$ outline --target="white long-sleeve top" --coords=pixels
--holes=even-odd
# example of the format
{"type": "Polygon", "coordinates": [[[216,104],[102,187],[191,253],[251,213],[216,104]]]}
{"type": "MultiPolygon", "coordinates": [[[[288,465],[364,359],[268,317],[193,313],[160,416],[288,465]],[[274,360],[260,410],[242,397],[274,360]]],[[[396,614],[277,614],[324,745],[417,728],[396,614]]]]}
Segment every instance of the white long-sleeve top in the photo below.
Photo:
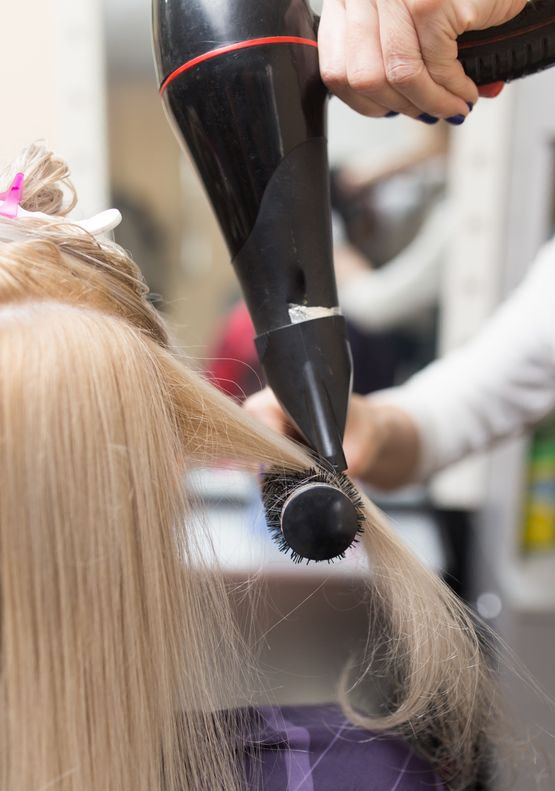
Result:
{"type": "Polygon", "coordinates": [[[483,450],[499,439],[518,434],[527,426],[539,420],[555,408],[555,239],[542,249],[525,279],[473,340],[460,349],[433,363],[403,386],[374,395],[374,399],[396,404],[410,414],[418,428],[421,440],[419,477],[424,478],[473,452],[483,450]]]}

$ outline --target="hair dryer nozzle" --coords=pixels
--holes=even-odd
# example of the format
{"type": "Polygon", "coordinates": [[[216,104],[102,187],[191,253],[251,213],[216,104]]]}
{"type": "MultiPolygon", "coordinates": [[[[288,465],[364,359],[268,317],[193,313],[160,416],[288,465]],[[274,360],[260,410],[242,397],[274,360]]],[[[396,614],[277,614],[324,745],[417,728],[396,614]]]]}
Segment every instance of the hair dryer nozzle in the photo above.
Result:
{"type": "Polygon", "coordinates": [[[337,315],[291,324],[257,337],[256,346],[269,384],[280,402],[307,442],[317,453],[321,460],[325,460],[336,472],[343,472],[347,467],[342,447],[351,385],[351,359],[344,318],[337,315]]]}

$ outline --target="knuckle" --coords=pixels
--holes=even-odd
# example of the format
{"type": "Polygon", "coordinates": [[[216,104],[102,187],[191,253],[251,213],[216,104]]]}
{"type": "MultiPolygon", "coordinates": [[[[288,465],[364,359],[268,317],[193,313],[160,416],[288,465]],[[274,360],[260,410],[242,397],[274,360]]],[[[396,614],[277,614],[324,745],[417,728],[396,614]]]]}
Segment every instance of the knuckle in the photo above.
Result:
{"type": "MultiPolygon", "coordinates": [[[[424,22],[428,22],[435,17],[447,18],[447,13],[445,0],[405,0],[407,8],[414,22],[417,26],[424,22]]],[[[459,0],[456,10],[456,24],[460,31],[475,29],[478,19],[477,8],[477,4],[473,2],[464,2],[464,0],[459,0]]]]}
{"type": "Polygon", "coordinates": [[[334,64],[321,64],[320,68],[322,81],[332,91],[338,88],[346,86],[348,83],[345,69],[334,64]]]}
{"type": "Polygon", "coordinates": [[[362,93],[377,93],[386,86],[385,73],[382,69],[362,68],[355,68],[349,71],[348,76],[349,85],[354,91],[362,93]]]}
{"type": "Polygon", "coordinates": [[[386,63],[385,70],[386,79],[390,85],[401,88],[413,85],[422,74],[423,65],[421,62],[417,62],[394,56],[388,59],[386,63]]]}
{"type": "Polygon", "coordinates": [[[426,19],[440,11],[444,10],[445,4],[444,0],[407,0],[407,7],[414,21],[415,20],[419,20],[426,19]]]}
{"type": "Polygon", "coordinates": [[[466,3],[457,9],[457,22],[460,30],[474,30],[478,24],[478,15],[476,6],[473,4],[466,3]]]}

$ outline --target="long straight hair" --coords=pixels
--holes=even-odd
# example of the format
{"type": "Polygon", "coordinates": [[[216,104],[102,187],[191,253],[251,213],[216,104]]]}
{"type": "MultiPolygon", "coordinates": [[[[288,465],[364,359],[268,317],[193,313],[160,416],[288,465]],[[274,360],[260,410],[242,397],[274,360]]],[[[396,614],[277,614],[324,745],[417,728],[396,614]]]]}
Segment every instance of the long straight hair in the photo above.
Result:
{"type": "MultiPolygon", "coordinates": [[[[147,290],[134,263],[115,245],[99,242],[67,221],[0,220],[0,791],[240,791],[242,775],[235,753],[241,715],[222,714],[221,689],[227,690],[226,704],[249,692],[249,650],[237,633],[223,580],[201,539],[202,523],[192,519],[181,478],[189,466],[221,458],[251,469],[262,463],[299,471],[312,465],[303,448],[264,429],[182,363],[172,349],[164,323],[145,298],[147,290]]],[[[355,672],[345,676],[339,696],[350,720],[371,730],[401,733],[411,740],[455,789],[468,787],[477,763],[477,752],[494,719],[493,686],[471,617],[445,585],[422,566],[392,532],[383,516],[366,500],[363,543],[369,559],[368,602],[371,618],[367,653],[355,672]],[[372,712],[360,691],[368,675],[384,679],[384,701],[372,712]]],[[[35,145],[13,166],[26,172],[26,208],[63,215],[69,175],[62,162],[35,145]]]]}

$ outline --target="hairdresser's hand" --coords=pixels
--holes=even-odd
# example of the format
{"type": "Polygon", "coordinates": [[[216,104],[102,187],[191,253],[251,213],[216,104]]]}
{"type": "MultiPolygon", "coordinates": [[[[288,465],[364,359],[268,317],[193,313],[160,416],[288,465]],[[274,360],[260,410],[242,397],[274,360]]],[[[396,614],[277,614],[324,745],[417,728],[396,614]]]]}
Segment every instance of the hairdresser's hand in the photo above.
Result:
{"type": "MultiPolygon", "coordinates": [[[[433,124],[437,118],[444,118],[455,124],[461,124],[479,95],[477,87],[466,75],[457,57],[457,38],[462,33],[504,23],[517,15],[526,6],[526,0],[324,0],[319,33],[320,58],[322,77],[331,91],[360,113],[380,118],[388,113],[402,113],[433,124]]],[[[482,95],[492,95],[492,88],[486,88],[482,95]]]]}
{"type": "MultiPolygon", "coordinates": [[[[399,408],[384,404],[378,404],[353,394],[350,404],[344,442],[344,449],[348,465],[348,475],[364,480],[371,485],[386,489],[395,488],[406,484],[413,478],[417,466],[419,447],[418,433],[410,417],[399,408]]],[[[245,408],[250,414],[277,432],[298,439],[298,435],[270,389],[266,389],[246,400],[245,408]]]]}

